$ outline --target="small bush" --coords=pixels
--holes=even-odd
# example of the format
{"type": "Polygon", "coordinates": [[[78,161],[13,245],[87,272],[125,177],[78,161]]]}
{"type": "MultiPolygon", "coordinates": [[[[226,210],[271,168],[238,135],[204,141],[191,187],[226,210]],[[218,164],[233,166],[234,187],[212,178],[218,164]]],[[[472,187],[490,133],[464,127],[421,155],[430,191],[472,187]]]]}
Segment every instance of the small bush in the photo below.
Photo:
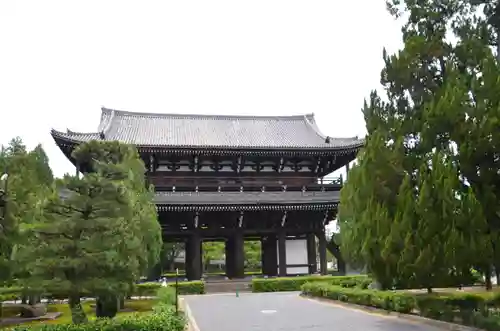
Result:
{"type": "Polygon", "coordinates": [[[157,298],[160,303],[168,305],[174,305],[176,300],[176,296],[175,289],[176,288],[169,286],[165,287],[161,287],[157,292],[157,298]]]}
{"type": "Polygon", "coordinates": [[[288,277],[270,278],[266,279],[260,278],[252,280],[252,292],[270,292],[293,291],[300,291],[303,284],[311,282],[325,282],[329,284],[341,286],[347,288],[356,287],[367,288],[371,281],[371,279],[367,276],[299,276],[295,277],[288,277]]]}

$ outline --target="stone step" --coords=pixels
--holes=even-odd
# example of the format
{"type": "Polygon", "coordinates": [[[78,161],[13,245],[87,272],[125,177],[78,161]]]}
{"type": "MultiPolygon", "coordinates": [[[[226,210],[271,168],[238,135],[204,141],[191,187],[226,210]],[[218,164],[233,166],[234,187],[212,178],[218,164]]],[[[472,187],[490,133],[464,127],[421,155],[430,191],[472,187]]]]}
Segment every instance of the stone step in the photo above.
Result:
{"type": "Polygon", "coordinates": [[[238,291],[239,292],[250,292],[251,290],[250,286],[252,282],[248,281],[238,281],[240,280],[235,281],[227,280],[228,281],[206,282],[205,285],[205,289],[206,293],[230,293],[238,291]]]}

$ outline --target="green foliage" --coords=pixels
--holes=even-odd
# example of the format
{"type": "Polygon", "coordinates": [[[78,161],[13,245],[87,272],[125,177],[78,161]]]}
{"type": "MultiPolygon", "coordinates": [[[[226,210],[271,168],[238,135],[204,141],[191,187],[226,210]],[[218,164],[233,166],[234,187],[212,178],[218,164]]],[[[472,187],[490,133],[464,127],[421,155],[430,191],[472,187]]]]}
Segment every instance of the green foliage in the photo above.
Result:
{"type": "MultiPolygon", "coordinates": [[[[178,285],[178,290],[179,294],[183,295],[188,294],[205,294],[205,282],[201,281],[188,281],[184,282],[180,282],[178,285]]],[[[168,285],[174,287],[175,287],[175,283],[168,285]]]]}
{"type": "MultiPolygon", "coordinates": [[[[63,293],[67,296],[72,310],[74,322],[85,322],[86,319],[80,304],[80,296],[90,294],[98,297],[100,302],[117,302],[117,298],[129,292],[133,283],[153,265],[158,261],[161,244],[161,229],[157,221],[152,189],[146,189],[144,179],[144,167],[134,147],[114,142],[92,142],[81,145],[76,149],[73,156],[78,164],[91,172],[82,177],[67,175],[56,183],[56,192],[46,195],[46,199],[41,205],[43,209],[43,216],[25,227],[26,243],[18,247],[16,258],[30,272],[19,279],[25,288],[53,294],[57,296],[63,293]]],[[[39,154],[37,159],[44,159],[39,154]]]]}
{"type": "Polygon", "coordinates": [[[4,181],[0,183],[0,189],[5,190],[6,206],[0,210],[0,223],[1,227],[0,234],[0,282],[8,279],[14,273],[24,272],[22,264],[10,262],[16,259],[16,249],[25,242],[23,231],[24,227],[37,221],[42,215],[42,206],[46,197],[51,192],[53,179],[46,154],[40,145],[30,152],[18,137],[12,140],[7,147],[1,147],[0,154],[0,177],[4,174],[8,175],[4,181]]]}
{"type": "MultiPolygon", "coordinates": [[[[147,282],[145,283],[135,284],[129,293],[130,296],[145,297],[152,297],[157,295],[158,291],[164,288],[161,283],[155,282],[147,282]]],[[[193,294],[205,294],[205,283],[202,281],[180,281],[178,284],[180,295],[193,294]]],[[[0,302],[10,300],[20,300],[23,294],[23,288],[19,287],[12,287],[8,288],[0,288],[0,302]]],[[[67,300],[70,293],[60,290],[49,293],[40,293],[41,297],[51,300],[67,300]]],[[[93,294],[89,292],[83,292],[81,297],[93,297],[93,294]]],[[[171,289],[175,289],[175,282],[170,282],[166,288],[171,289]]]]}
{"type": "Polygon", "coordinates": [[[141,271],[143,275],[147,274],[148,270],[155,266],[160,260],[160,254],[163,246],[161,234],[161,228],[157,220],[157,216],[154,201],[154,189],[152,186],[147,189],[144,174],[146,170],[144,165],[135,147],[127,144],[116,142],[91,141],[81,145],[74,151],[73,156],[81,165],[97,172],[102,171],[102,176],[111,179],[116,179],[120,180],[127,190],[127,194],[132,210],[129,220],[136,236],[140,236],[140,240],[142,247],[137,256],[141,271]]]}
{"type": "Polygon", "coordinates": [[[261,242],[259,241],[245,241],[244,243],[245,267],[252,270],[255,270],[260,268],[261,258],[261,242]]]}
{"type": "Polygon", "coordinates": [[[174,305],[176,300],[175,295],[176,297],[175,287],[171,286],[167,286],[165,287],[160,287],[157,291],[156,296],[159,301],[165,304],[170,305],[174,305]]]}
{"type": "Polygon", "coordinates": [[[176,242],[164,242],[162,248],[160,258],[161,271],[166,270],[174,270],[174,261],[184,249],[185,244],[176,242]]]}
{"type": "Polygon", "coordinates": [[[211,242],[203,242],[202,257],[203,264],[204,266],[204,270],[207,271],[208,269],[209,262],[212,260],[218,260],[223,259],[225,248],[224,242],[215,242],[209,241],[211,242]]]}
{"type": "Polygon", "coordinates": [[[332,285],[327,282],[308,282],[303,285],[301,290],[303,295],[334,300],[407,314],[411,313],[421,315],[425,317],[452,322],[459,322],[463,324],[478,327],[487,330],[497,330],[500,325],[500,315],[496,314],[494,310],[500,308],[500,294],[492,295],[462,293],[446,294],[421,294],[393,291],[381,291],[332,285]]]}
{"type": "Polygon", "coordinates": [[[397,204],[399,188],[404,177],[401,145],[386,145],[383,134],[375,134],[368,137],[365,148],[358,157],[358,164],[352,168],[349,174],[349,179],[341,192],[341,201],[338,218],[342,240],[340,245],[344,258],[353,265],[359,267],[367,266],[381,284],[385,287],[391,287],[398,267],[394,264],[386,264],[386,260],[395,258],[389,254],[400,256],[397,239],[395,232],[399,228],[393,228],[393,222],[397,212],[397,204]],[[386,238],[390,237],[392,241],[388,242],[391,246],[386,248],[386,238]]]}
{"type": "Polygon", "coordinates": [[[415,308],[415,299],[413,295],[404,293],[363,289],[354,287],[343,287],[323,282],[308,282],[303,285],[301,289],[304,295],[319,297],[362,305],[370,306],[391,311],[396,311],[402,313],[411,313],[415,308]]]}
{"type": "Polygon", "coordinates": [[[296,277],[288,277],[270,278],[266,279],[262,278],[256,278],[252,279],[252,292],[270,292],[293,291],[299,291],[302,285],[309,282],[326,282],[329,284],[333,284],[346,287],[355,287],[357,286],[365,288],[371,283],[371,279],[366,276],[298,276],[296,277]]]}
{"type": "MultiPolygon", "coordinates": [[[[363,108],[368,134],[365,146],[341,194],[339,221],[342,238],[341,248],[348,261],[358,266],[365,266],[384,288],[396,286],[422,286],[430,289],[443,282],[453,273],[457,279],[464,278],[475,265],[487,273],[491,264],[500,265],[500,251],[498,243],[500,237],[499,172],[500,134],[497,129],[500,122],[499,68],[489,46],[492,29],[484,15],[477,15],[481,8],[464,0],[448,2],[443,6],[442,1],[407,1],[393,0],[388,2],[390,12],[397,17],[404,17],[403,36],[404,48],[393,55],[383,54],[385,66],[381,74],[381,82],[386,93],[384,97],[373,91],[363,108]],[[451,42],[450,34],[457,38],[451,42]]],[[[492,7],[487,5],[485,10],[490,11],[492,7]]]]}
{"type": "Polygon", "coordinates": [[[117,319],[100,319],[84,324],[70,324],[50,325],[50,324],[34,326],[21,326],[11,329],[14,331],[30,331],[34,330],[41,331],[92,331],[96,330],[111,331],[183,331],[185,327],[185,322],[183,317],[176,315],[173,308],[169,307],[159,310],[155,310],[155,314],[141,315],[132,315],[117,319]]]}

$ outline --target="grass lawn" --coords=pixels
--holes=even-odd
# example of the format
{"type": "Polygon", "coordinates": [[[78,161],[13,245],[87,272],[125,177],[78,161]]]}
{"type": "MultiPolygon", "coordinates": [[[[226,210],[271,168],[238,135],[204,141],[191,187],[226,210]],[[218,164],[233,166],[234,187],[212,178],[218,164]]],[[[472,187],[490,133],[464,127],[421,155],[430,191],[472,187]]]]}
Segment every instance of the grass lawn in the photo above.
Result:
{"type": "MultiPolygon", "coordinates": [[[[48,312],[59,312],[63,314],[54,320],[44,320],[30,321],[20,324],[25,325],[52,324],[67,324],[71,323],[71,312],[67,303],[50,304],[46,307],[48,312]]],[[[125,311],[117,313],[117,318],[137,313],[146,314],[151,313],[153,306],[158,302],[155,300],[127,300],[125,303],[125,311]]],[[[82,303],[83,308],[89,320],[95,319],[95,309],[90,305],[95,305],[95,301],[87,301],[82,303]]],[[[9,307],[4,307],[5,312],[4,317],[11,317],[9,311],[9,307]]],[[[16,325],[10,325],[8,326],[0,327],[0,329],[9,329],[14,327],[16,325]]]]}

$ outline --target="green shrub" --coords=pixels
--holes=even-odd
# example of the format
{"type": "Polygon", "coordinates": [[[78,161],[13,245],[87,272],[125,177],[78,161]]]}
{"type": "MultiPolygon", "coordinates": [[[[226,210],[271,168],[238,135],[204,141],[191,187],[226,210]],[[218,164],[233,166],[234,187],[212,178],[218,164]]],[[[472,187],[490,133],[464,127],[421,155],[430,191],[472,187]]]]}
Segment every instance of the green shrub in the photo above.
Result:
{"type": "Polygon", "coordinates": [[[0,302],[7,301],[9,301],[20,300],[22,296],[22,288],[18,287],[2,287],[4,288],[0,288],[0,302]]]}
{"type": "Polygon", "coordinates": [[[174,305],[176,300],[176,297],[175,288],[171,286],[166,286],[168,287],[162,287],[158,289],[157,294],[158,301],[163,304],[170,305],[174,305]]]}
{"type": "Polygon", "coordinates": [[[96,320],[85,324],[76,325],[72,324],[49,324],[34,326],[19,326],[11,330],[15,331],[30,331],[34,330],[41,331],[92,331],[96,330],[111,331],[183,331],[185,327],[185,319],[181,316],[177,316],[172,308],[163,307],[161,310],[149,315],[140,315],[136,314],[127,316],[122,318],[96,320]]]}
{"type": "MultiPolygon", "coordinates": [[[[186,281],[182,282],[178,282],[178,290],[180,295],[193,294],[204,294],[205,292],[205,282],[203,281],[186,281]]],[[[175,288],[175,283],[170,283],[169,286],[171,286],[175,288]]]]}
{"type": "Polygon", "coordinates": [[[356,287],[367,288],[371,281],[371,280],[368,276],[359,275],[355,276],[304,276],[290,277],[268,278],[267,279],[261,278],[252,279],[252,292],[270,292],[293,291],[300,291],[303,284],[310,282],[326,282],[333,285],[341,286],[347,288],[356,287]]]}
{"type": "Polygon", "coordinates": [[[133,291],[132,296],[145,297],[151,296],[155,296],[160,288],[162,287],[161,283],[155,282],[147,282],[143,283],[137,284],[134,287],[133,291]]]}
{"type": "Polygon", "coordinates": [[[333,285],[328,281],[321,282],[307,282],[302,287],[303,295],[319,297],[387,310],[402,313],[416,313],[428,318],[452,322],[458,322],[462,324],[478,327],[487,330],[500,330],[500,316],[497,311],[500,306],[500,294],[484,293],[479,294],[471,293],[447,293],[417,294],[408,292],[371,290],[358,287],[343,287],[339,285],[333,285]]]}
{"type": "Polygon", "coordinates": [[[410,313],[415,307],[415,300],[413,296],[405,293],[389,292],[364,289],[357,287],[343,287],[339,285],[333,285],[328,282],[311,282],[303,284],[302,288],[302,293],[305,295],[320,297],[361,305],[373,307],[403,313],[410,313]]]}

